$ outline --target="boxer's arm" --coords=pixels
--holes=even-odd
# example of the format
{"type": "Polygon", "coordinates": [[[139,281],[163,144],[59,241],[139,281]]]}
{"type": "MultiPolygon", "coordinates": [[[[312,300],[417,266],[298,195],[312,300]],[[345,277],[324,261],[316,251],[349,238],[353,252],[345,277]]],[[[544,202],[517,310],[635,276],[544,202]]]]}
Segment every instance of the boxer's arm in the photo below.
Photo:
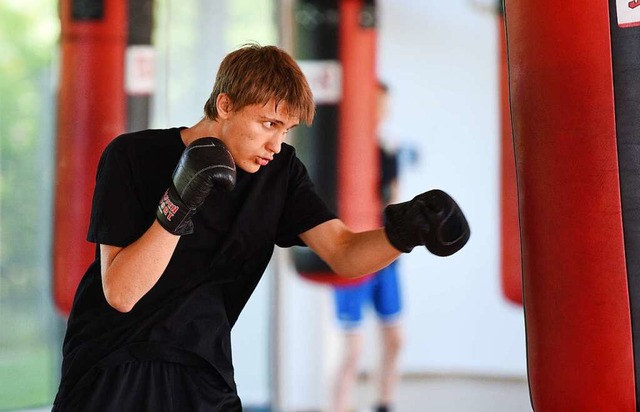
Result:
{"type": "Polygon", "coordinates": [[[382,269],[397,258],[401,253],[389,243],[383,228],[379,229],[361,232],[352,232],[340,219],[334,219],[323,223],[301,234],[300,237],[305,243],[309,247],[329,265],[336,274],[348,277],[356,277],[369,274],[382,269]]]}
{"type": "Polygon", "coordinates": [[[136,241],[124,248],[101,244],[100,249],[102,284],[105,297],[110,306],[121,312],[129,312],[133,307],[156,283],[166,268],[181,236],[170,233],[161,226],[156,220],[149,229],[136,241]]]}
{"type": "Polygon", "coordinates": [[[301,234],[300,238],[331,267],[336,274],[352,277],[364,275],[377,271],[390,263],[403,252],[408,253],[416,246],[423,245],[432,253],[439,256],[448,256],[457,252],[466,244],[470,236],[469,226],[463,213],[452,197],[440,190],[432,190],[417,196],[410,201],[387,206],[384,211],[385,228],[357,233],[352,231],[339,219],[327,221],[301,234]]]}
{"type": "Polygon", "coordinates": [[[156,219],[150,228],[137,240],[124,248],[100,244],[102,286],[106,301],[119,312],[128,312],[156,283],[166,268],[176,247],[181,235],[187,235],[193,232],[192,214],[202,205],[212,189],[228,191],[234,188],[236,177],[236,170],[234,161],[223,142],[216,138],[206,137],[195,140],[185,149],[173,174],[171,184],[160,200],[156,214],[156,219]]]}

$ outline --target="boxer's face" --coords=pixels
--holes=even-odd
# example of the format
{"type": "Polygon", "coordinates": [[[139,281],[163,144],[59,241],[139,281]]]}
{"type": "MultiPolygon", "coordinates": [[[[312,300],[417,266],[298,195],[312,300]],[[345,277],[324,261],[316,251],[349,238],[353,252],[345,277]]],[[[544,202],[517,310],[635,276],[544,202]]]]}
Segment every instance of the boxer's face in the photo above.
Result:
{"type": "Polygon", "coordinates": [[[238,110],[234,110],[230,98],[222,93],[218,98],[218,120],[221,130],[219,138],[224,141],[234,159],[236,166],[249,173],[256,173],[262,166],[267,166],[274,156],[280,152],[282,143],[286,139],[288,131],[299,124],[298,117],[290,115],[285,101],[280,101],[276,107],[275,101],[271,100],[265,104],[254,104],[245,106],[238,110]]]}

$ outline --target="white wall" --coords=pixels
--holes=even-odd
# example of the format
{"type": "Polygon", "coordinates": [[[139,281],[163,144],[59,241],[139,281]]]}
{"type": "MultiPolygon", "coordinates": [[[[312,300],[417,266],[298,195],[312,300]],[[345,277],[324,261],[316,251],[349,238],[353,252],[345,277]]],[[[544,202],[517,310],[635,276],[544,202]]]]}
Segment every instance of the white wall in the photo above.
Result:
{"type": "MultiPolygon", "coordinates": [[[[402,0],[381,0],[379,4],[379,73],[392,89],[391,110],[385,129],[398,144],[415,147],[419,153],[419,163],[403,171],[400,198],[407,200],[426,190],[439,187],[453,195],[466,213],[472,229],[471,240],[461,252],[449,258],[435,257],[420,247],[401,258],[401,278],[405,303],[406,346],[402,355],[401,369],[403,373],[434,374],[448,373],[490,376],[526,377],[524,321],[522,307],[511,304],[502,295],[500,286],[499,247],[499,149],[497,23],[495,16],[472,7],[472,1],[452,0],[445,2],[402,0]]],[[[331,373],[341,349],[332,314],[333,304],[329,290],[300,281],[290,267],[284,269],[284,342],[288,341],[283,382],[290,391],[282,405],[287,410],[326,406],[332,379],[331,373]]],[[[374,320],[369,318],[365,328],[368,340],[363,369],[373,371],[378,350],[374,320]]]]}
{"type": "Polygon", "coordinates": [[[380,1],[379,60],[380,75],[392,86],[392,112],[385,128],[401,140],[417,147],[421,155],[419,164],[407,171],[401,182],[401,197],[409,199],[416,194],[434,187],[441,188],[454,196],[465,212],[472,228],[472,235],[468,244],[459,254],[444,259],[430,255],[423,250],[416,250],[401,261],[406,301],[407,346],[404,353],[403,370],[409,372],[470,372],[493,375],[526,375],[523,309],[504,300],[500,287],[499,244],[499,149],[497,21],[493,15],[473,8],[469,0],[450,0],[446,2],[399,0],[380,1]]]}

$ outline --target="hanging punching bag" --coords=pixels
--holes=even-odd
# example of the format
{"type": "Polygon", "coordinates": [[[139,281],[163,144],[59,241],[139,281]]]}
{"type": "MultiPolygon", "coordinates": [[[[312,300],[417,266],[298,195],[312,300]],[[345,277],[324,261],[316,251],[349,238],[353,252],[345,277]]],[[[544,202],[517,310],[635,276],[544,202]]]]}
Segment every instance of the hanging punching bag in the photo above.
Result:
{"type": "MultiPolygon", "coordinates": [[[[295,133],[295,145],[297,154],[306,166],[319,194],[331,209],[337,212],[337,171],[338,113],[341,94],[341,69],[338,57],[338,0],[319,1],[315,0],[299,0],[294,3],[295,27],[295,39],[294,54],[312,89],[316,105],[316,112],[313,124],[308,127],[299,127],[295,133]]],[[[311,249],[304,247],[293,247],[292,256],[296,270],[304,278],[324,282],[330,282],[336,278],[330,268],[311,249]]]]}
{"type": "Polygon", "coordinates": [[[125,97],[123,83],[123,72],[126,31],[127,2],[118,0],[60,0],[61,37],[60,46],[61,52],[60,79],[58,97],[55,192],[53,242],[53,293],[56,307],[64,316],[69,313],[78,283],[88,266],[95,258],[95,246],[86,241],[96,170],[100,154],[110,140],[125,131],[125,97]]]}
{"type": "Polygon", "coordinates": [[[637,411],[638,362],[633,363],[639,352],[640,254],[640,165],[638,158],[640,146],[640,38],[640,9],[635,1],[560,2],[555,0],[528,2],[507,0],[505,6],[507,29],[511,109],[517,172],[522,245],[524,305],[527,341],[527,362],[532,403],[536,411],[637,411]]]}
{"type": "MultiPolygon", "coordinates": [[[[377,194],[379,160],[374,124],[376,80],[375,73],[375,8],[372,1],[352,0],[332,1],[302,0],[297,2],[295,10],[297,25],[295,54],[312,87],[317,106],[315,120],[311,127],[297,129],[295,144],[299,156],[307,166],[319,193],[328,204],[350,228],[357,231],[371,229],[380,225],[381,206],[377,194]]],[[[337,285],[355,284],[364,280],[367,276],[354,279],[336,275],[314,252],[307,248],[293,248],[293,258],[296,269],[304,279],[316,282],[337,285]]]]}
{"type": "Polygon", "coordinates": [[[153,18],[153,0],[136,0],[129,2],[128,15],[127,45],[125,55],[125,72],[124,87],[126,94],[126,132],[148,129],[149,125],[151,98],[155,90],[155,50],[152,44],[153,18]]]}
{"type": "Polygon", "coordinates": [[[381,226],[382,207],[379,194],[380,158],[376,134],[376,124],[375,120],[378,98],[378,85],[376,77],[376,32],[375,27],[376,13],[374,0],[342,0],[340,4],[340,60],[342,64],[343,81],[342,86],[343,94],[340,108],[338,166],[338,194],[340,218],[353,230],[358,231],[370,230],[381,226]]]}

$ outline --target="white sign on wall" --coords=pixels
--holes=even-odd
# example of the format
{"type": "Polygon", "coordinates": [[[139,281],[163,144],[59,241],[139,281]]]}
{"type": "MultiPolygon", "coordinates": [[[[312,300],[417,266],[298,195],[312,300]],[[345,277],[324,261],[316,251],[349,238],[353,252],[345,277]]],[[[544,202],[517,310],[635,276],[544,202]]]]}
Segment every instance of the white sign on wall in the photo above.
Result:
{"type": "Polygon", "coordinates": [[[625,28],[629,27],[640,26],[640,0],[616,0],[618,26],[625,28]]]}
{"type": "Polygon", "coordinates": [[[148,95],[153,93],[155,86],[155,49],[149,45],[133,45],[127,47],[125,59],[125,90],[128,95],[148,95]]]}
{"type": "Polygon", "coordinates": [[[336,104],[340,101],[342,92],[342,75],[341,66],[339,62],[335,60],[306,60],[297,62],[305,75],[312,91],[314,95],[314,99],[317,104],[336,104]]]}

